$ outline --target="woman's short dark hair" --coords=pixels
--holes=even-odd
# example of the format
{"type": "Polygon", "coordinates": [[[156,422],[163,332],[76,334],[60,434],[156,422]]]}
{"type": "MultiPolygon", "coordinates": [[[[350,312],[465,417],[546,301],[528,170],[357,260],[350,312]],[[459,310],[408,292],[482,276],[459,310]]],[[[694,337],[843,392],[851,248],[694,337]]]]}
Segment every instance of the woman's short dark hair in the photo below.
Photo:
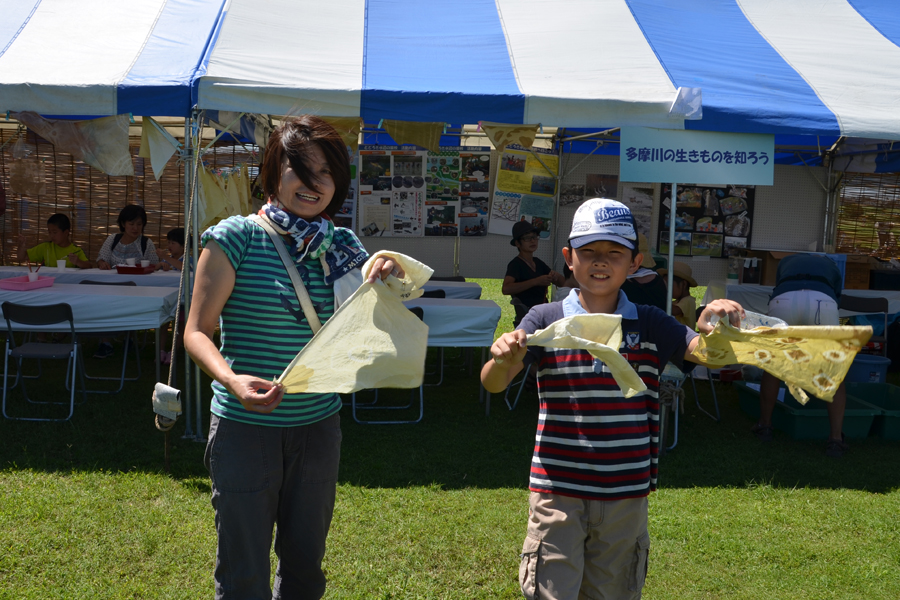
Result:
{"type": "Polygon", "coordinates": [[[347,198],[350,185],[350,172],[349,157],[346,145],[340,135],[328,122],[314,115],[304,115],[297,117],[288,118],[270,135],[260,172],[260,183],[267,198],[278,195],[284,163],[288,163],[302,182],[310,189],[318,190],[314,183],[315,177],[308,167],[309,145],[314,143],[321,149],[329,166],[335,189],[332,199],[323,212],[329,217],[333,217],[347,198]]]}
{"type": "Polygon", "coordinates": [[[147,214],[145,210],[141,205],[129,204],[120,211],[117,221],[121,232],[125,232],[125,223],[132,221],[140,217],[143,226],[146,226],[147,220],[147,214]]]}
{"type": "Polygon", "coordinates": [[[48,226],[52,225],[56,227],[61,231],[67,231],[71,229],[70,219],[64,214],[59,213],[55,213],[48,218],[47,223],[48,226]]]}

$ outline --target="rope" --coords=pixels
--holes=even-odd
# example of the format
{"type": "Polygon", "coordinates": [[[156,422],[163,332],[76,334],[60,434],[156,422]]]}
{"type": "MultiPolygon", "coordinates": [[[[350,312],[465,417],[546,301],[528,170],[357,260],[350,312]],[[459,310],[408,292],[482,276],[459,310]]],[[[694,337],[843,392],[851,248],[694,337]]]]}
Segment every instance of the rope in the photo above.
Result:
{"type": "MultiPolygon", "coordinates": [[[[177,343],[181,309],[184,287],[185,272],[190,268],[190,264],[187,260],[182,266],[173,327],[171,358],[167,385],[172,388],[175,368],[177,343]]],[[[191,239],[193,210],[197,187],[200,162],[199,146],[196,142],[199,137],[199,133],[195,138],[195,143],[192,149],[194,156],[194,170],[192,179],[188,211],[185,224],[185,241],[191,239]]],[[[161,431],[168,432],[174,425],[176,421],[157,414],[155,418],[156,428],[161,431]]]]}

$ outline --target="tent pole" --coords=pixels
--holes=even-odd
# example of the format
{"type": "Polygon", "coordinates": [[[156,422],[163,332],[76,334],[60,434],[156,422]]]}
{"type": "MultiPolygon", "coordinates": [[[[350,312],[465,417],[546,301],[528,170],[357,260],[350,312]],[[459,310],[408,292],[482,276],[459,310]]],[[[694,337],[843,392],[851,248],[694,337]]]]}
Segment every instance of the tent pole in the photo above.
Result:
{"type": "Polygon", "coordinates": [[[667,270],[667,288],[666,313],[672,315],[672,297],[674,264],[676,212],[677,200],[677,183],[672,183],[670,214],[669,239],[669,246],[667,270]]]}
{"type": "MultiPolygon", "coordinates": [[[[203,443],[207,442],[202,427],[202,414],[200,381],[200,365],[194,364],[193,380],[196,415],[196,431],[194,441],[203,443]]],[[[194,107],[192,114],[194,133],[193,155],[194,167],[193,173],[197,173],[202,166],[201,146],[202,142],[202,113],[198,108],[194,107]]],[[[192,181],[194,191],[191,218],[193,224],[194,234],[191,239],[192,251],[192,257],[199,257],[199,181],[192,181]]],[[[198,264],[196,258],[194,264],[198,264]]]]}
{"type": "MultiPolygon", "coordinates": [[[[561,187],[563,176],[563,153],[564,145],[560,140],[559,143],[556,182],[556,190],[554,196],[553,216],[552,220],[553,226],[551,233],[551,251],[556,255],[551,257],[551,266],[555,268],[561,252],[557,254],[556,252],[559,228],[559,206],[561,187]]],[[[562,273],[562,268],[558,272],[562,273]]]]}
{"type": "MultiPolygon", "coordinates": [[[[185,119],[184,134],[184,158],[183,164],[184,172],[184,197],[183,224],[187,235],[189,222],[188,214],[190,202],[191,179],[193,171],[193,154],[192,127],[191,116],[185,119]]],[[[183,394],[184,400],[183,413],[185,417],[185,431],[182,439],[195,439],[192,425],[190,377],[191,361],[187,353],[183,351],[184,379],[183,394]]],[[[184,272],[184,288],[181,293],[185,303],[185,314],[189,309],[189,297],[190,284],[189,279],[190,269],[184,272]]],[[[184,269],[186,265],[190,265],[194,254],[188,244],[185,248],[185,260],[182,268],[184,269]]],[[[174,364],[169,366],[174,369],[174,364]]]]}

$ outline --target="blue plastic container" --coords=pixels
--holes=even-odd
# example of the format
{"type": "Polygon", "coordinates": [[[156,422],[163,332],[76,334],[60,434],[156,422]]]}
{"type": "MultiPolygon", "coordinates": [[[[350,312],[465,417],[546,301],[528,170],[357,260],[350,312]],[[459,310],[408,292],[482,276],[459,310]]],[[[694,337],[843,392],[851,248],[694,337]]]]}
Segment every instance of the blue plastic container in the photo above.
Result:
{"type": "Polygon", "coordinates": [[[847,374],[845,381],[849,383],[886,383],[887,370],[891,363],[889,358],[878,356],[861,354],[857,354],[852,365],[847,374]]]}

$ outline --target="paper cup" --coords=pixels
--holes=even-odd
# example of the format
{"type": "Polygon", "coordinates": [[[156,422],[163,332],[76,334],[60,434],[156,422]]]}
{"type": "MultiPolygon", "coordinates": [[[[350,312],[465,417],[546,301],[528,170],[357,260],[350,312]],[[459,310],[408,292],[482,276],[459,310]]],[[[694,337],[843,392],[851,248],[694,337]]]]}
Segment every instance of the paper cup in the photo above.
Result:
{"type": "Polygon", "coordinates": [[[148,260],[141,260],[141,267],[146,267],[150,266],[150,261],[148,260]]]}
{"type": "Polygon", "coordinates": [[[28,281],[30,282],[34,282],[38,280],[39,274],[36,272],[30,272],[26,275],[28,276],[28,281]]]}
{"type": "Polygon", "coordinates": [[[126,262],[126,265],[131,266],[135,266],[136,260],[135,258],[127,258],[125,262],[126,262]]]}
{"type": "Polygon", "coordinates": [[[62,260],[57,260],[57,269],[60,271],[64,271],[64,268],[65,270],[67,264],[67,260],[65,259],[60,259],[62,260]]]}

